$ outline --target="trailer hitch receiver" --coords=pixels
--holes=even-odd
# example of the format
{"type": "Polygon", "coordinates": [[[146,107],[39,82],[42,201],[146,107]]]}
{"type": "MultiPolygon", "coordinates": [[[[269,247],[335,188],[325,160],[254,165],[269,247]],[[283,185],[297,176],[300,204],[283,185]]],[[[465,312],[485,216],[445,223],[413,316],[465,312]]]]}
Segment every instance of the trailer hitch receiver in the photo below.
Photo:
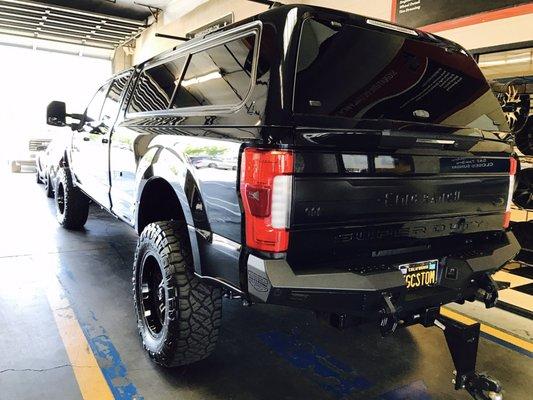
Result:
{"type": "Polygon", "coordinates": [[[464,389],[476,400],[502,400],[502,387],[496,380],[485,374],[476,372],[476,366],[478,346],[480,331],[480,324],[466,325],[446,317],[439,315],[434,324],[444,331],[445,338],[455,367],[453,382],[456,390],[464,389]]]}
{"type": "Polygon", "coordinates": [[[478,282],[479,288],[477,292],[476,297],[485,304],[486,308],[491,308],[495,306],[497,302],[498,298],[498,286],[490,274],[484,274],[478,282]]]}
{"type": "Polygon", "coordinates": [[[380,314],[379,327],[382,336],[385,337],[393,334],[397,329],[399,324],[399,320],[396,308],[392,301],[392,296],[387,293],[383,293],[383,306],[379,313],[380,314]]]}

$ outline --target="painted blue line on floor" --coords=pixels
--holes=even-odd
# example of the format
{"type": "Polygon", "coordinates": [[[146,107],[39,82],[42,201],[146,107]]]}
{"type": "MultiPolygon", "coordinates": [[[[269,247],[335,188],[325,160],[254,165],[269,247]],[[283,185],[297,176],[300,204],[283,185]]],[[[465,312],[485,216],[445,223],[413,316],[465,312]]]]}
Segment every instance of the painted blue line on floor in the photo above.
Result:
{"type": "MultiPolygon", "coordinates": [[[[79,322],[93,353],[108,384],[116,400],[143,400],[144,398],[139,394],[135,385],[129,381],[127,374],[127,369],[121,359],[120,355],[102,326],[96,327],[79,322]]],[[[91,313],[93,321],[97,321],[93,313],[91,313]]]]}
{"type": "MultiPolygon", "coordinates": [[[[119,353],[109,337],[104,327],[98,324],[98,320],[95,314],[92,310],[86,310],[90,316],[86,319],[81,318],[82,314],[78,309],[77,304],[71,300],[70,303],[80,326],[93,353],[96,359],[104,377],[113,395],[116,400],[144,400],[144,397],[139,394],[137,388],[128,378],[127,368],[122,361],[119,353]]],[[[64,284],[59,280],[62,287],[66,295],[71,298],[70,294],[64,284]]]]}
{"type": "Polygon", "coordinates": [[[410,384],[381,395],[377,400],[431,400],[431,396],[427,393],[427,388],[424,382],[419,380],[414,382],[410,384]]]}
{"type": "Polygon", "coordinates": [[[310,343],[302,342],[290,335],[282,332],[273,331],[258,335],[261,340],[269,347],[284,359],[296,368],[303,370],[309,370],[315,375],[316,381],[323,389],[331,393],[337,398],[342,398],[348,396],[354,391],[361,391],[370,388],[373,384],[368,380],[362,376],[345,364],[326,353],[326,351],[310,343]]]}

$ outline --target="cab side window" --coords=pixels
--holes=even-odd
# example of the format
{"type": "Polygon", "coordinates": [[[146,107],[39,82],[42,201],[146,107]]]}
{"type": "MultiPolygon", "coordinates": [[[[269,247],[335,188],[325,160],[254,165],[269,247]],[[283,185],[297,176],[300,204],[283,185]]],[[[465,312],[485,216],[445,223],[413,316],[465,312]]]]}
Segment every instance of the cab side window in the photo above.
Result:
{"type": "Polygon", "coordinates": [[[186,57],[178,58],[147,69],[140,74],[131,100],[128,107],[128,112],[142,112],[164,110],[168,108],[172,97],[186,61],[186,57]]]}
{"type": "Polygon", "coordinates": [[[107,83],[99,89],[94,96],[88,106],[85,113],[85,122],[99,121],[102,108],[105,98],[107,92],[109,88],[109,83],[107,83]]]}
{"type": "Polygon", "coordinates": [[[121,98],[124,91],[127,86],[129,79],[131,75],[131,71],[120,76],[113,80],[108,92],[102,109],[101,116],[101,120],[106,121],[112,120],[116,117],[119,110],[121,98]]]}

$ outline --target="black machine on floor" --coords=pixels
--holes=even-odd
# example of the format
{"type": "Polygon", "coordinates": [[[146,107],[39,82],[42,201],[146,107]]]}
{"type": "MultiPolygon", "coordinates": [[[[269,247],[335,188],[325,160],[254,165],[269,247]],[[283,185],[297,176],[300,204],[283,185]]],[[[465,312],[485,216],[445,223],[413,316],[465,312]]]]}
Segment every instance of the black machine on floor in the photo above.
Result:
{"type": "Polygon", "coordinates": [[[140,235],[134,261],[133,289],[139,330],[144,347],[155,362],[165,366],[181,366],[204,359],[214,350],[221,321],[222,293],[248,304],[258,303],[282,305],[313,310],[341,327],[350,319],[376,320],[384,336],[412,323],[443,326],[457,368],[456,388],[464,388],[477,398],[494,398],[500,387],[474,370],[479,330],[439,317],[440,305],[482,298],[490,307],[498,295],[491,275],[516,255],[520,246],[508,228],[516,162],[511,144],[503,137],[508,126],[499,104],[473,58],[458,44],[420,31],[369,18],[325,8],[295,5],[281,6],[213,32],[207,32],[110,79],[98,91],[83,115],[68,122],[64,103],[52,102],[47,117],[49,124],[72,127],[73,134],[62,161],[55,189],[58,222],[68,229],[79,229],[86,223],[91,200],[136,229],[140,235]]]}
{"type": "Polygon", "coordinates": [[[498,400],[503,399],[502,390],[500,383],[489,376],[476,371],[476,363],[480,330],[480,324],[466,325],[440,315],[435,323],[443,330],[452,358],[455,367],[453,383],[456,390],[465,389],[475,400],[498,400]]]}

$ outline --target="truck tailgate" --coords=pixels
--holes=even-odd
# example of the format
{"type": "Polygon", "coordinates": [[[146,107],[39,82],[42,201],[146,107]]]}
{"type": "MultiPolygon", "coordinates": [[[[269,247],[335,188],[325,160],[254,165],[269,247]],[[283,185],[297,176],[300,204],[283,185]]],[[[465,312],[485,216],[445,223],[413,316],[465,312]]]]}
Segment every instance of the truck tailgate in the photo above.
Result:
{"type": "Polygon", "coordinates": [[[380,264],[384,258],[393,256],[399,261],[416,261],[415,253],[439,248],[444,253],[450,247],[461,245],[481,233],[501,231],[508,196],[510,162],[508,157],[477,157],[473,156],[447,157],[428,155],[409,155],[348,153],[343,151],[327,153],[300,153],[297,162],[299,172],[294,176],[291,230],[288,257],[293,267],[306,269],[325,264],[345,266],[380,264]]]}

